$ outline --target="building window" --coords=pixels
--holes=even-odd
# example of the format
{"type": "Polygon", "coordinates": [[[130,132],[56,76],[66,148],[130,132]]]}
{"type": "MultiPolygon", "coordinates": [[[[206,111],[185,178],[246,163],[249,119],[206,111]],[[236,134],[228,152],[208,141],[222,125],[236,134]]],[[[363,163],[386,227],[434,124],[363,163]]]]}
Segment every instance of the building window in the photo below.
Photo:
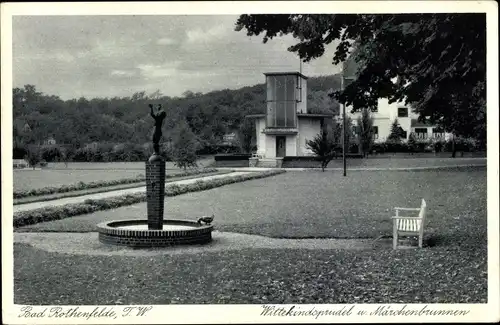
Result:
{"type": "Polygon", "coordinates": [[[408,108],[404,107],[399,107],[398,110],[398,117],[408,117],[408,108]]]}
{"type": "Polygon", "coordinates": [[[439,138],[444,138],[445,136],[443,130],[440,128],[433,128],[432,131],[432,137],[434,138],[441,139],[439,138]]]}
{"type": "Polygon", "coordinates": [[[301,102],[302,100],[302,78],[299,76],[297,76],[297,83],[296,98],[297,102],[301,102]]]}
{"type": "Polygon", "coordinates": [[[266,126],[269,127],[285,128],[290,127],[296,127],[296,102],[295,93],[296,89],[294,76],[290,75],[280,76],[267,76],[267,94],[268,98],[267,105],[267,113],[266,126]]]}
{"type": "Polygon", "coordinates": [[[373,126],[373,137],[374,139],[378,139],[379,135],[378,130],[378,126],[373,126]]]}
{"type": "Polygon", "coordinates": [[[403,130],[401,130],[401,137],[404,139],[408,138],[407,137],[407,131],[403,130]]]}

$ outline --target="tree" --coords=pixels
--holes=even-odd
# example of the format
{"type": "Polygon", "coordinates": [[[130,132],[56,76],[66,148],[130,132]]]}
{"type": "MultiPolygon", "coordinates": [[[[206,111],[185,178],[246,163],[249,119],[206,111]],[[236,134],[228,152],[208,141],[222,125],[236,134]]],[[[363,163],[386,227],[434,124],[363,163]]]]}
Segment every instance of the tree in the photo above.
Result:
{"type": "Polygon", "coordinates": [[[42,152],[40,147],[34,145],[29,147],[27,153],[25,157],[25,159],[30,165],[33,169],[34,170],[37,164],[41,162],[42,158],[42,152]]]}
{"type": "Polygon", "coordinates": [[[76,149],[72,145],[68,145],[61,148],[60,153],[61,155],[61,159],[64,163],[66,168],[68,167],[68,163],[72,161],[76,153],[76,149]]]}
{"type": "Polygon", "coordinates": [[[414,108],[422,120],[429,118],[430,122],[443,127],[446,131],[467,137],[472,136],[485,139],[486,113],[486,13],[438,13],[434,14],[359,14],[313,15],[294,14],[288,15],[241,15],[236,22],[236,31],[246,30],[248,36],[264,34],[263,39],[264,43],[276,36],[291,34],[299,41],[287,50],[297,53],[304,62],[323,56],[326,46],[335,41],[339,42],[333,57],[333,65],[345,61],[348,55],[358,66],[355,80],[342,91],[336,91],[335,96],[340,102],[353,107],[353,111],[375,106],[379,98],[388,98],[390,103],[403,101],[414,108]]]}
{"type": "Polygon", "coordinates": [[[368,108],[363,109],[360,117],[358,117],[357,122],[360,140],[361,150],[364,158],[370,150],[372,146],[374,141],[373,136],[374,133],[373,128],[373,119],[368,108]]]}
{"type": "Polygon", "coordinates": [[[250,153],[250,152],[252,148],[252,141],[254,137],[255,129],[255,124],[253,120],[249,119],[244,119],[239,128],[238,133],[239,142],[242,152],[246,153],[250,153]]]}
{"type": "Polygon", "coordinates": [[[391,126],[391,130],[389,135],[387,139],[388,140],[390,141],[399,143],[404,136],[403,131],[404,133],[404,131],[399,124],[399,123],[396,117],[393,122],[391,126]]]}
{"type": "Polygon", "coordinates": [[[328,94],[334,90],[332,89],[328,90],[310,91],[308,93],[307,100],[308,112],[310,113],[329,114],[338,115],[340,110],[340,104],[328,94]]]}
{"type": "Polygon", "coordinates": [[[411,154],[413,154],[416,150],[417,152],[417,143],[414,132],[410,133],[408,140],[408,148],[411,154]]]}
{"type": "Polygon", "coordinates": [[[321,162],[321,167],[323,172],[331,160],[337,155],[335,150],[337,146],[329,132],[324,130],[318,134],[311,140],[306,140],[306,148],[310,149],[318,158],[321,162]]]}
{"type": "Polygon", "coordinates": [[[198,142],[195,135],[184,120],[179,125],[173,137],[173,146],[172,151],[174,164],[180,168],[182,168],[185,170],[189,167],[197,167],[196,159],[197,161],[196,151],[198,148],[198,142]]]}

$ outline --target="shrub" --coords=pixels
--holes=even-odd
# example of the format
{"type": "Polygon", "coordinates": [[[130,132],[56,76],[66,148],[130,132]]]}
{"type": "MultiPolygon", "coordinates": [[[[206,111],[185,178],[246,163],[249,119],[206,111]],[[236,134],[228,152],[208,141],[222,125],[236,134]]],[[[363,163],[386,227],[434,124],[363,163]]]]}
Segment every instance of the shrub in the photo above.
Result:
{"type": "Polygon", "coordinates": [[[388,139],[384,144],[386,153],[387,152],[393,153],[402,152],[408,152],[408,146],[407,144],[402,142],[399,140],[390,140],[388,139]]]}
{"type": "Polygon", "coordinates": [[[380,153],[385,153],[386,149],[385,144],[383,143],[374,143],[372,146],[371,154],[380,153]]]}
{"type": "Polygon", "coordinates": [[[434,142],[434,151],[437,152],[441,152],[443,150],[444,146],[444,141],[438,140],[434,142]]]}
{"type": "Polygon", "coordinates": [[[335,151],[336,145],[331,135],[329,135],[327,131],[323,131],[315,136],[312,140],[306,140],[306,147],[312,151],[318,158],[321,162],[321,167],[323,171],[331,160],[337,155],[335,151]]]}
{"type": "Polygon", "coordinates": [[[365,157],[370,151],[374,141],[373,136],[374,132],[373,127],[373,119],[371,115],[371,111],[366,108],[362,109],[361,116],[358,118],[357,123],[359,134],[358,134],[360,141],[360,146],[361,152],[365,157]]]}
{"type": "Polygon", "coordinates": [[[32,168],[35,169],[36,165],[42,160],[42,156],[40,147],[36,146],[33,146],[29,148],[26,157],[25,155],[25,160],[29,163],[32,168]]]}
{"type": "Polygon", "coordinates": [[[175,165],[185,170],[189,167],[198,167],[196,162],[197,158],[196,154],[199,144],[197,140],[195,135],[189,127],[186,122],[180,124],[174,137],[173,146],[173,160],[175,165]]]}
{"type": "Polygon", "coordinates": [[[360,148],[359,144],[355,143],[351,143],[350,142],[349,147],[347,152],[352,154],[356,154],[360,152],[360,148]]]}

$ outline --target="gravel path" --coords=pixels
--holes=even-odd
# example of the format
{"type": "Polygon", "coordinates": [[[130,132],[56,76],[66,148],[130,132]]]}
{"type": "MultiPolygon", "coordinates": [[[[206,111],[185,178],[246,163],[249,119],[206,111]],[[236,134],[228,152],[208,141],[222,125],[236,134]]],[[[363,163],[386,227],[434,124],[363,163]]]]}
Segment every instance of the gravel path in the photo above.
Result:
{"type": "MultiPolygon", "coordinates": [[[[97,193],[79,196],[47,201],[15,205],[13,207],[13,212],[26,211],[52,206],[59,206],[68,204],[81,203],[88,199],[100,199],[125,195],[146,192],[146,186],[142,186],[140,187],[130,188],[121,190],[97,193]]],[[[167,183],[167,186],[174,184],[183,185],[192,184],[199,180],[204,181],[243,175],[253,173],[250,171],[245,171],[241,172],[236,172],[220,175],[215,175],[196,178],[181,180],[167,183]]]]}
{"type": "Polygon", "coordinates": [[[374,240],[342,239],[280,239],[261,236],[236,233],[214,231],[212,243],[204,245],[182,246],[152,249],[137,249],[107,245],[98,242],[98,234],[94,232],[90,233],[14,233],[14,242],[28,244],[34,247],[48,252],[78,255],[100,255],[109,256],[113,255],[126,256],[147,256],[189,254],[205,254],[209,252],[215,252],[248,249],[308,249],[312,250],[347,249],[372,249],[374,240]]]}

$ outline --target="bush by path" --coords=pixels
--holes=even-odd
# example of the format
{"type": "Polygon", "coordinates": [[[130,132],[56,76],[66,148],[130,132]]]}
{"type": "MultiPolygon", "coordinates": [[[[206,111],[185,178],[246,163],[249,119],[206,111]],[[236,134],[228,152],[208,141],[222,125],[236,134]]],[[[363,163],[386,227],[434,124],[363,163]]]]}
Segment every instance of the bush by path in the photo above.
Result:
{"type": "MultiPolygon", "coordinates": [[[[111,209],[146,201],[146,193],[138,193],[109,198],[96,200],[92,199],[85,200],[84,203],[70,204],[64,206],[50,207],[27,211],[22,211],[14,213],[13,220],[14,227],[20,227],[47,221],[62,219],[75,216],[102,210],[111,209]]],[[[194,192],[201,191],[217,187],[248,180],[262,178],[284,173],[282,170],[273,170],[264,172],[247,174],[204,181],[200,180],[192,184],[179,185],[177,184],[167,185],[165,191],[165,196],[174,196],[190,192],[194,192]]]]}
{"type": "MultiPolygon", "coordinates": [[[[74,191],[119,185],[145,182],[144,174],[133,178],[128,178],[106,181],[97,181],[86,183],[81,181],[75,184],[65,185],[58,187],[47,187],[35,189],[14,191],[13,195],[15,199],[34,196],[47,195],[57,193],[65,193],[74,191]]],[[[217,169],[211,168],[207,169],[201,169],[191,170],[180,173],[166,175],[166,179],[176,178],[186,176],[217,172],[217,169]]]]}

